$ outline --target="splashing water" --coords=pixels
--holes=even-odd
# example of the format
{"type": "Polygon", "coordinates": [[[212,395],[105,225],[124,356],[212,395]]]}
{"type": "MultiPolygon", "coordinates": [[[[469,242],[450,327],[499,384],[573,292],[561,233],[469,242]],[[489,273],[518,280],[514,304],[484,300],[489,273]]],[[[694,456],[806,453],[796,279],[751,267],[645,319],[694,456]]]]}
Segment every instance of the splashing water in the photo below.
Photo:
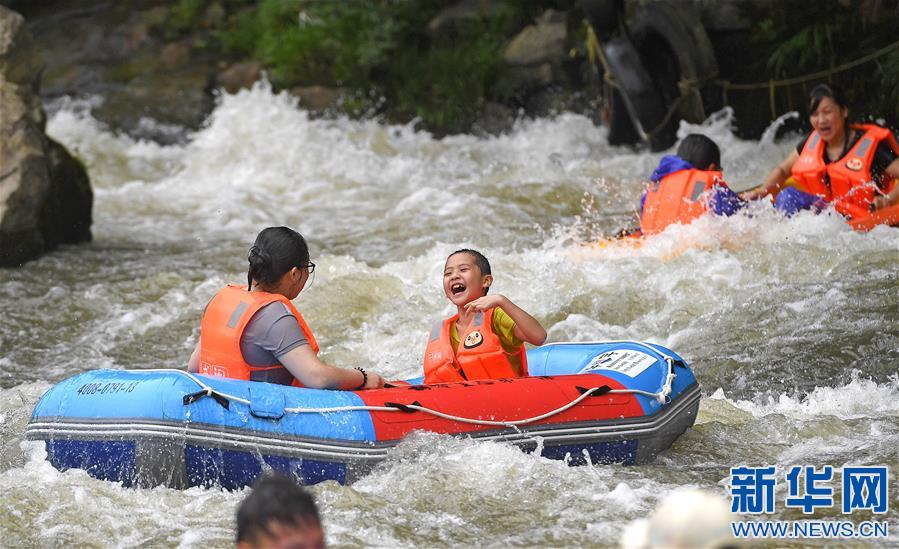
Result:
{"type": "MultiPolygon", "coordinates": [[[[233,95],[224,94],[205,126],[178,145],[164,146],[111,133],[90,116],[90,105],[71,101],[57,106],[47,130],[87,163],[96,195],[92,244],[64,248],[18,270],[0,271],[0,343],[0,427],[3,431],[0,527],[5,544],[28,546],[72,544],[194,546],[231,544],[234,507],[244,494],[209,490],[129,489],[92,479],[81,471],[56,472],[42,459],[42,448],[21,441],[32,406],[51,384],[77,372],[98,368],[183,367],[196,340],[202,307],[223,284],[245,279],[245,252],[261,227],[288,224],[307,236],[317,268],[314,283],[295,301],[319,336],[324,360],[343,366],[363,365],[394,379],[418,374],[426,330],[433,320],[452,311],[440,288],[445,254],[461,246],[480,248],[494,264],[495,288],[535,315],[548,328],[550,340],[640,339],[666,344],[690,361],[706,395],[697,425],[652,464],[636,467],[598,465],[573,468],[503,445],[422,434],[404,442],[371,474],[350,487],[327,483],[314,487],[331,544],[391,546],[469,545],[613,545],[627,521],[646,515],[663,495],[684,484],[720,490],[731,466],[742,464],[886,464],[897,470],[899,338],[899,229],[883,227],[860,235],[832,213],[783,218],[761,203],[729,219],[704,217],[688,226],[674,226],[638,246],[596,241],[634,223],[644,180],[663,154],[608,146],[605,131],[578,115],[520,121],[509,134],[494,137],[452,136],[439,140],[413,127],[345,119],[313,119],[289,97],[261,84],[233,95]]],[[[752,186],[795,145],[795,138],[774,142],[772,128],[760,144],[741,140],[732,134],[733,114],[725,109],[700,125],[682,124],[678,136],[700,131],[720,143],[727,181],[739,189],[752,186]]]]}

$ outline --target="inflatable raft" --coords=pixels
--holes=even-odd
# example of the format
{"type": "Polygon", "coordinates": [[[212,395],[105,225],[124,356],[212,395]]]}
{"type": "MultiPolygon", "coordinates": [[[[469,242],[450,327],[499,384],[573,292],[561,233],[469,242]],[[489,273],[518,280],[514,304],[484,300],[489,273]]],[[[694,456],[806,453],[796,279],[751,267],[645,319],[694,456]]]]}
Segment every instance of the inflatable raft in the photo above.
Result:
{"type": "Polygon", "coordinates": [[[45,441],[48,460],[58,469],[80,468],[97,478],[140,486],[220,486],[230,490],[251,484],[267,467],[286,472],[307,485],[329,479],[348,484],[373,469],[406,434],[417,430],[511,443],[547,458],[566,460],[571,465],[590,463],[644,463],[668,447],[695,422],[701,391],[688,365],[674,353],[659,345],[624,341],[591,343],[554,343],[527,351],[531,377],[421,386],[421,377],[401,386],[357,392],[308,389],[195,375],[179,370],[101,370],[82,373],[54,385],[37,403],[25,434],[28,439],[45,441]]]}
{"type": "Polygon", "coordinates": [[[899,204],[896,204],[855,218],[849,221],[850,226],[857,231],[869,231],[880,225],[899,226],[899,204]]]}

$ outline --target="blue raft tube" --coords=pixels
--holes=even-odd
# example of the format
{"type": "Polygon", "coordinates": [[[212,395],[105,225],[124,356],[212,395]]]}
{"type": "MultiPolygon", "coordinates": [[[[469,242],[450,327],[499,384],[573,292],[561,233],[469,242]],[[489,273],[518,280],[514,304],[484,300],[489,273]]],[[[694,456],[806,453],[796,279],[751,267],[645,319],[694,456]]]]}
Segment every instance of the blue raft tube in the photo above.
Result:
{"type": "Polygon", "coordinates": [[[211,377],[174,370],[99,370],[80,373],[55,385],[37,402],[25,437],[45,441],[48,460],[58,469],[80,468],[97,478],[139,486],[220,486],[229,490],[252,484],[265,469],[284,471],[306,485],[332,479],[347,484],[372,470],[405,435],[415,430],[507,442],[550,459],[562,459],[573,465],[588,463],[645,463],[667,448],[696,421],[701,389],[684,359],[663,346],[635,341],[608,341],[587,343],[551,343],[528,351],[529,377],[422,386],[420,376],[391,388],[363,391],[320,390],[211,377]]]}

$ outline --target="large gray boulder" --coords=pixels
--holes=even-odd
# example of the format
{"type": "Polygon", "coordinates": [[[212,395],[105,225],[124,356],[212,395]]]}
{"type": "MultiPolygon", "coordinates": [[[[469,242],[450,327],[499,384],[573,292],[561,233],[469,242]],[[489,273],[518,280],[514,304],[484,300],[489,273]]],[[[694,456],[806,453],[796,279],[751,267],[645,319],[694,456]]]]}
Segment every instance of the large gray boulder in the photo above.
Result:
{"type": "Polygon", "coordinates": [[[44,134],[46,120],[38,94],[41,63],[36,53],[23,16],[0,5],[0,119],[0,266],[17,266],[63,243],[76,243],[90,240],[91,213],[93,197],[85,168],[62,147],[44,134]]]}
{"type": "Polygon", "coordinates": [[[505,48],[503,57],[508,69],[499,88],[515,91],[514,95],[523,95],[537,89],[558,83],[564,78],[562,66],[567,57],[566,41],[567,37],[566,18],[565,13],[547,9],[542,16],[532,25],[527,26],[516,35],[505,48]]]}

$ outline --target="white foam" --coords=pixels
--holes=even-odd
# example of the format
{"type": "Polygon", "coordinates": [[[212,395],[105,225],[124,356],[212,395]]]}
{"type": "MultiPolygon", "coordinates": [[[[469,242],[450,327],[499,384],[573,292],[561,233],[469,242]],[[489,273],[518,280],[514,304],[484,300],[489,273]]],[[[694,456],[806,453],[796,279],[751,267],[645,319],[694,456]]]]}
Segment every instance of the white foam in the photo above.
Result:
{"type": "MultiPolygon", "coordinates": [[[[90,105],[64,104],[50,118],[49,131],[87,163],[96,193],[94,243],[76,251],[63,250],[41,261],[38,282],[20,280],[14,271],[0,283],[0,292],[16,309],[34,311],[37,318],[8,314],[4,327],[16,343],[0,363],[4,371],[35,372],[57,379],[85,368],[182,365],[196,341],[202,309],[220,286],[245,279],[245,253],[258,229],[287,223],[307,235],[317,268],[314,282],[295,300],[323,345],[323,360],[342,366],[366,365],[390,378],[419,375],[425,333],[433,321],[454,312],[440,285],[446,254],[463,246],[483,250],[493,265],[495,288],[543,321],[551,340],[639,339],[667,344],[692,363],[705,390],[726,386],[704,402],[699,425],[659,462],[647,467],[596,466],[572,468],[502,444],[424,435],[402,443],[377,470],[349,488],[327,483],[314,487],[325,517],[329,543],[349,545],[456,545],[475,538],[489,545],[573,545],[614,543],[624,522],[646,515],[675,484],[708,484],[708,468],[728,468],[719,456],[757,426],[777,425],[783,415],[794,455],[758,443],[756,457],[779,463],[886,435],[888,443],[897,413],[897,383],[882,378],[827,382],[844,365],[828,363],[818,388],[799,393],[777,388],[773,398],[761,397],[787,368],[782,362],[849,344],[846,361],[893,349],[888,321],[871,314],[893,295],[877,293],[894,281],[899,229],[880,227],[866,234],[853,232],[837,215],[803,213],[787,219],[762,202],[731,218],[706,217],[641,241],[595,242],[634,221],[645,179],[663,154],[608,146],[606,130],[577,114],[519,121],[509,133],[495,137],[451,136],[440,140],[414,127],[345,118],[313,119],[289,97],[264,84],[222,97],[208,121],[182,144],[164,146],[110,132],[90,116],[90,105]],[[805,433],[802,426],[825,416],[824,424],[865,418],[861,435],[805,433]],[[83,317],[60,323],[57,311],[72,309],[83,317]],[[45,275],[69,282],[41,283],[45,275]]],[[[0,475],[0,487],[15,494],[40,494],[40,509],[30,519],[37,527],[70,524],[49,537],[18,540],[24,545],[60,545],[85,533],[99,515],[130,524],[122,544],[184,546],[231,544],[232,510],[242,495],[209,490],[126,490],[75,472],[57,473],[35,456],[0,475]],[[84,513],[74,499],[93,501],[94,508],[84,513]]],[[[680,134],[699,131],[721,143],[726,180],[736,187],[754,185],[795,146],[795,138],[757,143],[736,138],[727,110],[702,125],[681,125],[680,134]]],[[[1,407],[4,428],[23,424],[38,395],[26,392],[25,403],[1,407]]]]}
{"type": "Polygon", "coordinates": [[[891,417],[899,415],[899,376],[894,376],[889,383],[879,384],[863,377],[856,371],[848,384],[835,387],[816,387],[806,395],[797,396],[781,394],[775,397],[768,397],[760,402],[742,399],[732,400],[726,397],[723,390],[717,390],[709,398],[725,401],[760,418],[772,414],[779,414],[798,419],[812,419],[828,415],[834,416],[842,420],[865,418],[891,417]]]}

